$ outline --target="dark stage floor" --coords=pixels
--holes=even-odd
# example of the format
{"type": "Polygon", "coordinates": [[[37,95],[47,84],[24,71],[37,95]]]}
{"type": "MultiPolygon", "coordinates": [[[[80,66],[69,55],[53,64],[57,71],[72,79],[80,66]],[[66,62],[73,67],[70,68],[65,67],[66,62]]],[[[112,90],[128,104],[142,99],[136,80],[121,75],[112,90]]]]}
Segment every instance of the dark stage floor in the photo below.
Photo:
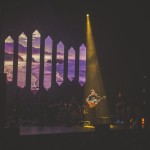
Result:
{"type": "Polygon", "coordinates": [[[150,149],[150,134],[149,130],[143,129],[131,129],[127,127],[113,125],[109,125],[109,127],[104,125],[103,126],[99,126],[99,128],[95,128],[91,126],[72,126],[58,125],[56,126],[52,126],[40,127],[32,126],[20,127],[19,130],[14,128],[15,129],[7,129],[1,141],[1,148],[2,146],[4,150],[6,149],[11,150],[51,150],[49,149],[56,150],[63,150],[61,149],[68,150],[107,150],[111,149],[120,150],[140,150],[150,149]]]}
{"type": "Polygon", "coordinates": [[[94,132],[95,130],[94,128],[89,126],[89,127],[73,126],[48,126],[46,127],[20,127],[20,133],[19,131],[20,136],[29,135],[47,135],[51,134],[68,133],[77,133],[90,132],[94,132]]]}
{"type": "MultiPolygon", "coordinates": [[[[20,136],[29,135],[27,136],[32,135],[41,135],[60,134],[64,133],[62,134],[75,133],[82,133],[89,132],[93,133],[96,132],[96,128],[93,126],[87,126],[89,125],[83,126],[76,126],[78,125],[74,126],[60,125],[54,125],[56,126],[52,125],[54,126],[48,126],[42,127],[32,126],[20,127],[19,130],[19,134],[20,136]]],[[[108,130],[112,131],[127,130],[133,130],[131,129],[130,128],[126,126],[110,125],[104,125],[106,124],[98,126],[98,130],[99,128],[101,132],[108,130]]]]}

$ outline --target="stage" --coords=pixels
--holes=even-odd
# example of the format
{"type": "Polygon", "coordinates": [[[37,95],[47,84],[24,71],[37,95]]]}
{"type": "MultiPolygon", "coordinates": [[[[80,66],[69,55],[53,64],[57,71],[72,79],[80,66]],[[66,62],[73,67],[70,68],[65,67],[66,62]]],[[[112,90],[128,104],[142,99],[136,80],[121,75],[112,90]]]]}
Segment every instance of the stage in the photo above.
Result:
{"type": "Polygon", "coordinates": [[[98,130],[91,126],[72,126],[58,125],[56,126],[49,126],[41,127],[33,126],[23,127],[8,129],[7,130],[3,136],[3,140],[1,140],[1,145],[5,147],[2,149],[19,150],[34,150],[32,149],[39,150],[44,150],[51,149],[58,150],[62,149],[67,150],[77,150],[100,149],[104,150],[113,149],[118,150],[123,149],[128,150],[132,149],[133,150],[150,148],[150,134],[149,130],[141,129],[131,129],[127,127],[121,127],[112,125],[108,126],[111,128],[104,128],[104,126],[100,126],[98,130]]]}
{"type": "Polygon", "coordinates": [[[63,126],[51,126],[47,127],[49,126],[45,127],[21,127],[20,130],[19,134],[20,136],[29,135],[27,136],[32,135],[42,135],[61,134],[76,133],[92,132],[96,131],[95,130],[95,128],[91,126],[87,127],[75,126],[65,126],[61,125],[63,126]]]}
{"type": "MultiPolygon", "coordinates": [[[[59,125],[57,125],[53,126],[55,125],[51,126],[39,127],[34,126],[20,127],[19,130],[19,135],[21,136],[40,135],[49,135],[53,134],[51,135],[58,134],[64,134],[81,133],[94,133],[96,132],[96,128],[93,126],[88,125],[82,126],[77,125],[75,126],[59,125]]],[[[126,126],[108,125],[110,126],[103,124],[105,125],[100,125],[99,127],[103,133],[103,131],[105,131],[109,130],[110,131],[129,130],[133,130],[126,126]]]]}

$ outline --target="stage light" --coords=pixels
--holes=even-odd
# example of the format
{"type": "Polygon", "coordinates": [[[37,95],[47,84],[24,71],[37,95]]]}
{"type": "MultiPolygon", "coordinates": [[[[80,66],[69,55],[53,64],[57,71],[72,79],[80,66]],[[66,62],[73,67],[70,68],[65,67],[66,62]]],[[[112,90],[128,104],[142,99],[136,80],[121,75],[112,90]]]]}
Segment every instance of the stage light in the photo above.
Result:
{"type": "MultiPolygon", "coordinates": [[[[90,89],[94,89],[98,94],[102,96],[105,95],[103,84],[102,77],[100,70],[99,59],[98,61],[97,54],[94,41],[92,30],[90,21],[90,17],[88,17],[87,16],[86,29],[86,46],[87,50],[86,57],[87,58],[86,61],[87,61],[86,66],[86,83],[85,92],[85,96],[89,94],[90,89]]],[[[86,15],[88,16],[88,14],[86,15]]]]}
{"type": "Polygon", "coordinates": [[[142,130],[145,126],[145,118],[143,116],[141,120],[142,130]]]}
{"type": "MultiPolygon", "coordinates": [[[[99,59],[97,54],[97,50],[96,49],[94,40],[91,25],[90,18],[88,14],[87,13],[86,22],[86,49],[87,47],[86,58],[87,58],[86,61],[86,83],[84,93],[84,98],[86,99],[87,95],[88,96],[91,89],[94,89],[98,95],[102,96],[101,97],[106,95],[105,92],[103,84],[102,76],[100,68],[99,59]]],[[[109,117],[109,111],[107,103],[107,99],[101,101],[99,106],[97,106],[97,115],[96,113],[98,120],[97,118],[98,125],[102,119],[99,118],[110,118],[109,117]]],[[[110,119],[106,119],[108,120],[110,119]]]]}
{"type": "Polygon", "coordinates": [[[85,15],[88,17],[89,17],[89,14],[85,15]]]}

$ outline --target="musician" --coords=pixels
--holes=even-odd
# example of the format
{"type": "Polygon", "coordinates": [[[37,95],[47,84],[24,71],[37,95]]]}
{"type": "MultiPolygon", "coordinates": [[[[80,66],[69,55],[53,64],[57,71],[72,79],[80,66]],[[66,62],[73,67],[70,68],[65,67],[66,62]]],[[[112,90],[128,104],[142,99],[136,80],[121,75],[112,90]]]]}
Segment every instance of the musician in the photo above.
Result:
{"type": "Polygon", "coordinates": [[[90,93],[86,100],[86,102],[90,104],[91,103],[92,104],[91,102],[93,102],[93,104],[95,103],[97,102],[93,100],[97,100],[98,96],[94,89],[93,89],[89,91],[91,92],[90,93]]]}
{"type": "Polygon", "coordinates": [[[96,122],[96,106],[97,102],[96,102],[99,96],[98,95],[93,88],[92,90],[91,88],[90,93],[86,99],[86,106],[88,111],[86,119],[87,118],[89,122],[90,120],[90,125],[95,126],[96,122]]]}

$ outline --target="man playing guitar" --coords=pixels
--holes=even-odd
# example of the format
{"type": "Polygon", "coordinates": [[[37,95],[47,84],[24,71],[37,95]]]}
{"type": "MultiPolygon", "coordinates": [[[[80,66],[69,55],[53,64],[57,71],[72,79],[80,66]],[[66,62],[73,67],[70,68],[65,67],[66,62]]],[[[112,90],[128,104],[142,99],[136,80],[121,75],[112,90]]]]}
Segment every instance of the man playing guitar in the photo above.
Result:
{"type": "Polygon", "coordinates": [[[93,89],[90,91],[90,95],[87,97],[86,101],[88,105],[89,108],[94,108],[101,100],[106,98],[106,96],[101,97],[97,95],[97,94],[93,89]]]}
{"type": "Polygon", "coordinates": [[[86,113],[85,117],[90,123],[90,125],[95,126],[97,123],[98,112],[96,111],[98,111],[98,107],[96,107],[99,103],[101,100],[106,98],[106,96],[101,97],[99,96],[98,95],[95,91],[96,90],[91,89],[93,90],[90,90],[90,94],[89,95],[86,99],[86,105],[85,105],[87,109],[87,113],[86,113]]]}

